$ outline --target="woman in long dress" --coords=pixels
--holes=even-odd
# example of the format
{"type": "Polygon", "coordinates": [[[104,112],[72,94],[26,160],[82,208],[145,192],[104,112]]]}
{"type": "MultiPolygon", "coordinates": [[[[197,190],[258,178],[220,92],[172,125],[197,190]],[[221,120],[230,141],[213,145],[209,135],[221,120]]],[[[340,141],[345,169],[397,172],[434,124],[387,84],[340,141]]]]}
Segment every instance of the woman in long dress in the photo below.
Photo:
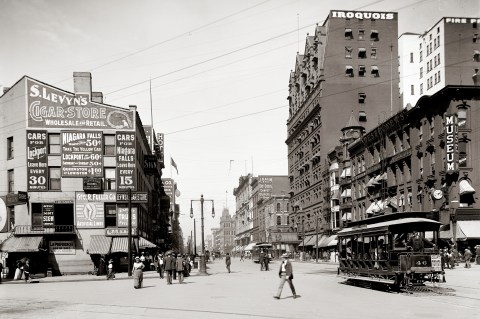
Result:
{"type": "Polygon", "coordinates": [[[134,284],[134,288],[137,289],[141,288],[143,284],[143,274],[144,264],[141,262],[139,256],[135,257],[135,261],[133,265],[133,272],[134,284]]]}

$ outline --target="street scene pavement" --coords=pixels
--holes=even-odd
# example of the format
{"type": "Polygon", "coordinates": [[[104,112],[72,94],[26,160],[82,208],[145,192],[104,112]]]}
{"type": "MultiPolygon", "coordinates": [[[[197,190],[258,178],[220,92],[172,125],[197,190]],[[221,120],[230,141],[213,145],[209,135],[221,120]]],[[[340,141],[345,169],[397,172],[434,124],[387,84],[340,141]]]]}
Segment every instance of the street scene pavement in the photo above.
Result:
{"type": "Polygon", "coordinates": [[[27,284],[22,281],[3,282],[0,286],[0,318],[142,318],[146,317],[161,318],[438,318],[479,318],[480,308],[480,265],[474,265],[468,270],[461,265],[453,270],[447,269],[447,281],[436,290],[410,293],[395,293],[354,286],[337,276],[335,263],[293,261],[294,283],[298,297],[294,299],[289,287],[285,284],[280,300],[273,298],[279,283],[278,271],[279,261],[272,261],[269,271],[260,271],[260,266],[250,260],[241,261],[233,257],[230,274],[226,270],[223,258],[207,264],[208,276],[200,275],[194,268],[190,277],[185,278],[184,284],[179,284],[178,280],[167,286],[165,279],[160,279],[156,272],[145,272],[143,289],[133,289],[133,280],[124,273],[117,274],[115,280],[108,281],[103,277],[88,275],[71,275],[56,277],[39,278],[27,284]]]}

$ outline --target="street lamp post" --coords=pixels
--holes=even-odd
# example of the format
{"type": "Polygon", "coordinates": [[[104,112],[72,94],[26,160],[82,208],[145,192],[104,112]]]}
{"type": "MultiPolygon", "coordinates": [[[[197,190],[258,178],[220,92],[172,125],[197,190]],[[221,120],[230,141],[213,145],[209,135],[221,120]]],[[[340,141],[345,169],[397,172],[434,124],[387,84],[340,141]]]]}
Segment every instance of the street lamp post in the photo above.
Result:
{"type": "Polygon", "coordinates": [[[191,217],[192,219],[194,215],[193,212],[193,202],[196,201],[200,201],[201,205],[201,237],[202,245],[201,249],[202,253],[200,257],[200,266],[199,273],[202,275],[207,275],[206,268],[205,250],[204,235],[204,214],[203,205],[205,201],[211,201],[212,203],[212,218],[216,217],[215,216],[214,205],[214,200],[207,200],[203,198],[203,194],[202,193],[200,200],[191,200],[190,218],[191,217]]]}

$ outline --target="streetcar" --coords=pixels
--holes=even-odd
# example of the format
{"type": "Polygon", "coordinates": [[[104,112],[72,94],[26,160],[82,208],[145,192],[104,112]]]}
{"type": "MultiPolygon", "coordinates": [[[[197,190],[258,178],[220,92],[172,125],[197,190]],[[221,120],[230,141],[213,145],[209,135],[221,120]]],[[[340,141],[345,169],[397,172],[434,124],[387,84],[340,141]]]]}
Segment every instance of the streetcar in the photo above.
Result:
{"type": "Polygon", "coordinates": [[[438,247],[440,222],[428,217],[423,213],[396,213],[370,218],[360,221],[351,223],[337,233],[338,238],[339,260],[338,275],[349,281],[385,285],[396,290],[413,286],[422,286],[427,282],[445,282],[445,274],[438,247]]]}
{"type": "Polygon", "coordinates": [[[251,254],[252,258],[252,262],[259,263],[260,259],[260,255],[263,251],[265,257],[268,258],[269,263],[272,259],[272,244],[268,243],[257,243],[252,249],[251,254]]]}

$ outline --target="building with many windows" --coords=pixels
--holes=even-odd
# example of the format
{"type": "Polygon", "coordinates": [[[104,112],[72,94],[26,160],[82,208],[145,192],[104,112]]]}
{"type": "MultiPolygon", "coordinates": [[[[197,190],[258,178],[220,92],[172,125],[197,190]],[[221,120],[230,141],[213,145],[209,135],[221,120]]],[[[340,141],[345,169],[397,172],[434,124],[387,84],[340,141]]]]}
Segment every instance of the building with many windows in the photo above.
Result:
{"type": "Polygon", "coordinates": [[[110,255],[120,266],[125,265],[125,258],[128,251],[128,228],[130,211],[133,240],[131,247],[137,253],[143,249],[152,249],[166,244],[169,200],[164,191],[161,178],[163,156],[153,129],[145,130],[135,107],[123,108],[105,104],[101,93],[92,92],[91,74],[86,72],[74,72],[74,93],[54,87],[25,75],[0,97],[0,116],[2,120],[0,131],[0,148],[8,152],[0,152],[0,179],[5,186],[0,189],[0,238],[3,264],[13,271],[15,260],[25,257],[32,259],[33,272],[44,272],[50,268],[54,274],[88,272],[99,266],[101,256],[110,255]]]}
{"type": "Polygon", "coordinates": [[[327,236],[331,229],[331,215],[330,204],[331,188],[329,184],[329,174],[330,170],[328,154],[338,143],[340,129],[348,122],[352,112],[355,118],[367,131],[373,129],[380,122],[399,109],[398,80],[397,14],[389,12],[340,11],[335,10],[330,12],[323,25],[316,27],[313,35],[307,35],[303,54],[297,54],[294,68],[289,77],[289,116],[287,122],[288,170],[291,212],[289,224],[297,225],[297,232],[308,236],[320,228],[327,236]]]}
{"type": "Polygon", "coordinates": [[[423,34],[404,33],[399,37],[400,93],[403,99],[403,107],[409,104],[413,107],[422,95],[432,95],[448,85],[480,85],[480,18],[454,17],[444,17],[423,34]]]}

